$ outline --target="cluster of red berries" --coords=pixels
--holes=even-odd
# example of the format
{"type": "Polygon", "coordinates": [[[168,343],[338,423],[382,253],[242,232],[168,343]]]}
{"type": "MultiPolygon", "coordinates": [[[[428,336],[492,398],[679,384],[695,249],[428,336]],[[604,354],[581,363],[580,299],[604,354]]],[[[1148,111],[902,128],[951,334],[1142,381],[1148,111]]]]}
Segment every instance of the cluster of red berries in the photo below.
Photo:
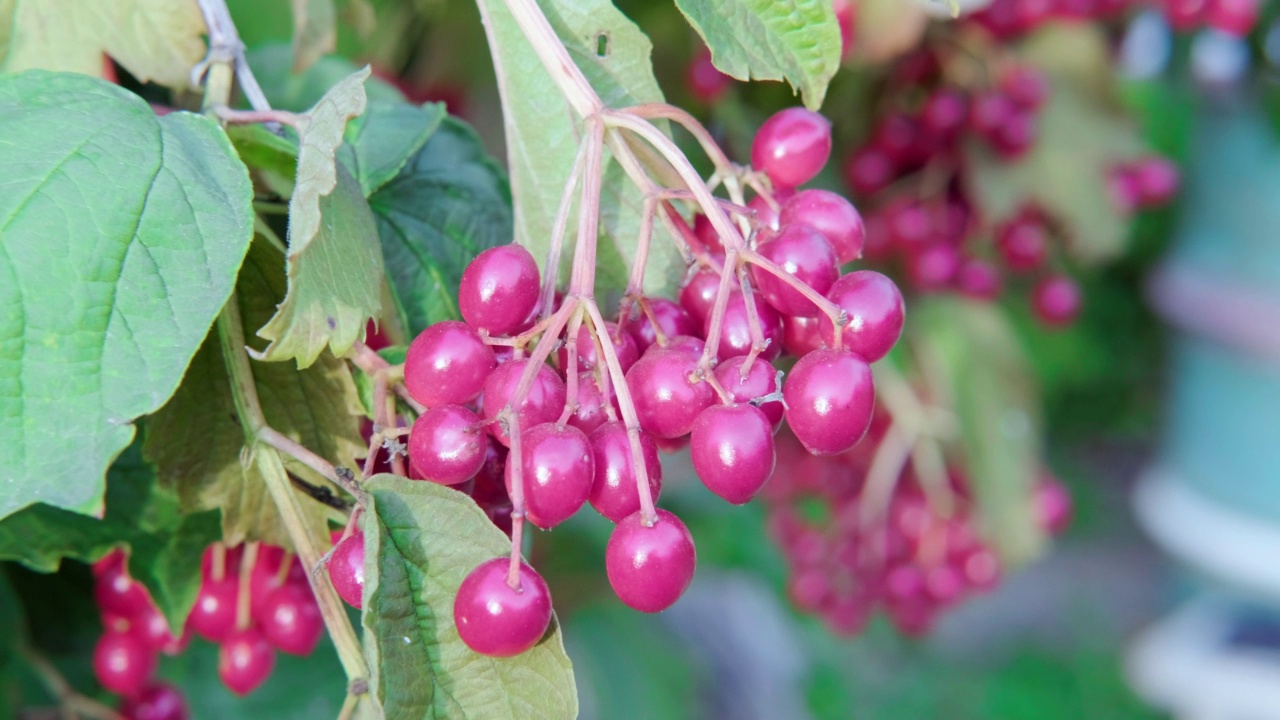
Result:
{"type": "Polygon", "coordinates": [[[324,632],[323,618],[300,564],[281,548],[263,544],[247,553],[244,546],[228,549],[218,544],[207,549],[203,563],[203,582],[182,634],[175,635],[143,586],[128,575],[124,553],[116,550],[94,565],[95,595],[105,630],[94,652],[94,669],[101,686],[124,697],[120,712],[133,720],[177,720],[188,717],[184,700],[178,690],[154,679],[159,653],[178,655],[185,649],[193,633],[220,646],[218,670],[222,682],[237,695],[246,695],[266,680],[274,667],[276,650],[297,655],[310,655],[324,632]],[[245,555],[255,555],[249,568],[245,555]]]}
{"type": "Polygon", "coordinates": [[[1141,7],[1153,7],[1161,11],[1173,29],[1183,31],[1206,27],[1239,36],[1247,35],[1257,25],[1260,9],[1260,0],[995,0],[986,7],[967,17],[967,22],[979,25],[1000,40],[1009,40],[1031,32],[1048,23],[1056,21],[1086,21],[1115,19],[1130,10],[1141,7]]]}
{"type": "MultiPolygon", "coordinates": [[[[643,612],[660,612],[678,599],[692,579],[697,558],[692,537],[679,518],[652,505],[662,489],[659,450],[689,445],[695,472],[710,490],[735,505],[749,501],[772,476],[776,462],[773,437],[784,418],[810,453],[842,453],[855,445],[867,431],[875,401],[870,363],[884,356],[898,339],[904,320],[903,299],[891,279],[869,270],[840,274],[840,265],[860,257],[864,232],[861,216],[849,201],[829,191],[794,189],[816,175],[831,154],[830,124],[818,114],[794,107],[774,115],[760,129],[753,148],[754,184],[763,190],[747,207],[735,206],[745,232],[724,239],[705,217],[690,226],[672,212],[697,263],[690,269],[678,300],[629,296],[613,322],[604,321],[592,297],[571,286],[564,296],[543,285],[534,257],[518,244],[484,250],[464,270],[457,297],[463,319],[428,326],[409,346],[404,367],[404,388],[425,410],[412,424],[407,445],[410,477],[457,487],[470,493],[500,526],[511,522],[517,542],[523,520],[548,530],[589,504],[616,525],[605,552],[609,583],[623,603],[643,612]],[[783,384],[774,363],[785,351],[799,357],[783,384]]],[[[546,585],[529,565],[496,557],[469,573],[455,599],[455,623],[462,640],[475,651],[495,657],[519,654],[540,640],[549,622],[552,607],[546,585]]],[[[357,532],[338,545],[329,566],[332,577],[346,547],[364,544],[357,532]]],[[[344,599],[358,605],[358,588],[344,599]]]]}
{"type": "MultiPolygon", "coordinates": [[[[995,588],[1002,572],[998,556],[979,536],[968,508],[968,487],[961,473],[952,468],[945,491],[955,507],[947,516],[937,512],[922,489],[909,460],[903,467],[888,497],[872,497],[866,478],[886,425],[880,413],[866,441],[848,453],[819,457],[806,454],[796,441],[785,435],[779,436],[780,461],[787,462],[793,471],[774,480],[763,495],[768,505],[770,533],[790,564],[789,595],[797,609],[820,616],[832,631],[847,636],[858,634],[876,609],[880,609],[904,635],[916,636],[927,633],[939,613],[972,595],[995,588]]],[[[1035,502],[1038,521],[1050,532],[1061,532],[1071,517],[1071,499],[1062,486],[1047,476],[1037,488],[1035,502]]]]}

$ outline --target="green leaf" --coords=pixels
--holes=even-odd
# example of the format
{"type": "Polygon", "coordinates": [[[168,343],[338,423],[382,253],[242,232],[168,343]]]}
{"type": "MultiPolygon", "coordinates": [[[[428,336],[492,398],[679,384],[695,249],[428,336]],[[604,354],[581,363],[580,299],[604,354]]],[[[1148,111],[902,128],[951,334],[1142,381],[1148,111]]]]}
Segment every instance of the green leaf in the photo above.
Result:
{"type": "Polygon", "coordinates": [[[403,310],[411,337],[437,321],[459,318],[456,297],[462,273],[469,261],[483,249],[511,242],[512,225],[510,190],[501,168],[484,151],[474,132],[461,121],[448,116],[426,143],[408,162],[396,177],[369,198],[374,213],[388,275],[403,310]]]}
{"type": "MultiPolygon", "coordinates": [[[[484,20],[502,99],[515,211],[515,238],[543,264],[551,242],[551,229],[583,132],[581,124],[501,0],[483,0],[478,3],[484,20]]],[[[609,108],[664,101],[650,65],[651,44],[641,30],[607,0],[542,0],[539,4],[570,55],[609,108]]],[[[623,290],[635,252],[642,207],[642,194],[629,182],[619,165],[607,156],[601,203],[597,288],[598,293],[623,290]]],[[[654,230],[644,289],[651,294],[667,294],[676,287],[685,266],[668,233],[659,223],[654,230]]],[[[577,223],[571,219],[569,235],[571,240],[577,223]]]]}
{"type": "Polygon", "coordinates": [[[950,399],[958,423],[967,476],[972,487],[984,533],[1007,563],[1018,565],[1042,552],[1046,539],[1035,518],[1033,493],[1041,468],[1039,403],[1033,373],[1004,314],[988,303],[948,300],[919,300],[913,307],[913,327],[911,347],[926,369],[938,372],[937,376],[926,376],[935,395],[950,399]]]}
{"type": "Polygon", "coordinates": [[[295,183],[298,149],[296,137],[287,137],[276,134],[260,124],[240,124],[228,126],[226,131],[241,159],[252,170],[256,181],[265,186],[265,190],[286,199],[291,197],[295,183]]]}
{"type": "Polygon", "coordinates": [[[1005,162],[974,142],[967,147],[971,186],[985,212],[996,223],[1013,216],[1026,203],[1036,203],[1062,221],[1068,232],[1067,250],[1079,263],[1098,264],[1123,254],[1130,219],[1112,202],[1106,176],[1113,166],[1145,152],[1144,142],[1111,95],[1107,48],[1096,28],[1058,29],[1035,34],[1036,41],[1024,50],[1030,62],[1047,72],[1053,85],[1047,103],[1038,116],[1037,140],[1025,154],[1013,162],[1005,162]]]}
{"type": "Polygon", "coordinates": [[[469,571],[480,563],[509,553],[509,541],[468,497],[447,487],[379,474],[365,483],[373,503],[362,519],[366,539],[365,606],[362,618],[371,673],[370,688],[389,718],[575,718],[578,710],[571,662],[564,652],[559,627],[555,620],[543,641],[527,652],[511,658],[491,658],[474,653],[460,640],[453,621],[453,601],[460,584],[469,571]]]}
{"type": "MultiPolygon", "coordinates": [[[[359,69],[355,64],[341,57],[329,56],[321,58],[303,73],[297,74],[292,73],[292,54],[290,44],[277,43],[255,48],[247,54],[247,59],[266,96],[275,108],[301,113],[319,102],[330,88],[359,69]]],[[[369,78],[364,85],[369,101],[404,101],[403,95],[390,84],[377,78],[369,78]]]]}
{"type": "MultiPolygon", "coordinates": [[[[239,423],[217,334],[212,333],[197,355],[175,396],[154,415],[144,448],[147,459],[156,464],[159,484],[174,491],[187,511],[222,508],[222,537],[232,545],[251,538],[286,547],[293,547],[255,462],[245,463],[245,435],[239,423]]],[[[301,370],[285,363],[254,363],[252,368],[262,410],[269,425],[336,464],[349,465],[366,451],[359,434],[360,401],[345,363],[324,352],[313,365],[301,370]]],[[[269,318],[286,290],[281,255],[265,241],[254,242],[236,286],[241,315],[247,327],[253,327],[269,318]]],[[[305,525],[315,537],[325,538],[328,519],[340,517],[335,510],[312,500],[303,500],[305,525]]],[[[310,483],[338,492],[323,477],[292,459],[285,460],[289,470],[310,483]]]]}
{"type": "Polygon", "coordinates": [[[99,76],[103,71],[104,51],[141,81],[154,81],[173,88],[186,88],[191,86],[190,71],[205,53],[204,35],[207,29],[195,1],[175,2],[171,0],[114,0],[110,2],[83,2],[79,0],[0,0],[0,73],[16,73],[35,68],[99,76]]]}
{"type": "Polygon", "coordinates": [[[336,11],[333,0],[292,0],[294,31],[292,47],[293,53],[292,69],[296,73],[307,69],[322,56],[334,50],[337,38],[336,23],[336,11]]]}
{"type": "Polygon", "coordinates": [[[104,518],[97,519],[42,504],[29,507],[0,522],[0,559],[16,560],[39,572],[55,572],[64,557],[92,563],[120,545],[131,547],[128,569],[132,577],[146,586],[159,609],[164,613],[172,628],[181,628],[195,600],[201,580],[201,557],[205,548],[220,537],[218,512],[183,513],[176,497],[157,486],[153,469],[142,460],[137,442],[110,468],[104,518]]]}
{"type": "Polygon", "coordinates": [[[443,104],[436,103],[417,106],[403,102],[376,101],[370,103],[365,113],[348,123],[345,136],[346,142],[338,149],[338,157],[358,180],[366,197],[370,196],[397,175],[430,138],[446,115],[443,104]]]}
{"type": "Polygon", "coordinates": [[[756,80],[786,81],[802,94],[806,106],[815,110],[821,106],[829,83],[839,67],[842,41],[831,0],[676,0],[676,4],[710,49],[713,63],[719,70],[741,81],[756,80]]]}
{"type": "Polygon", "coordinates": [[[158,118],[140,98],[109,83],[79,75],[32,71],[0,78],[0,163],[5,170],[0,193],[0,308],[0,485],[0,518],[37,501],[90,514],[101,510],[104,470],[134,436],[133,419],[158,408],[174,392],[188,364],[228,296],[252,235],[252,190],[246,170],[217,124],[199,115],[177,112],[158,118]]]}

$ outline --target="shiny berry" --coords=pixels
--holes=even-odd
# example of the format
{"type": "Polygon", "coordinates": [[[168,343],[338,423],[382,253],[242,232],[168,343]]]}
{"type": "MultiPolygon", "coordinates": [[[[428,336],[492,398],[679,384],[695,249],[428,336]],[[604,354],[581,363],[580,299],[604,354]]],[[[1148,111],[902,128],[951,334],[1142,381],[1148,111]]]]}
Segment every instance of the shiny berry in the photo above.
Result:
{"type": "MultiPolygon", "coordinates": [[[[631,442],[625,424],[616,421],[604,424],[590,435],[595,474],[589,497],[591,505],[603,516],[616,523],[640,509],[640,501],[631,442]]],[[[639,440],[652,499],[656,502],[661,492],[662,469],[656,444],[651,436],[643,430],[639,430],[639,440]]]]}
{"type": "MultiPolygon", "coordinates": [[[[875,362],[890,351],[901,334],[905,318],[904,304],[900,291],[890,278],[874,271],[862,270],[847,274],[838,279],[826,297],[846,312],[849,322],[843,329],[844,348],[858,353],[868,362],[875,362]]],[[[830,317],[824,314],[818,318],[821,335],[830,345],[834,345],[835,329],[830,317]]]]}
{"type": "Polygon", "coordinates": [[[690,433],[697,415],[714,400],[714,392],[709,383],[698,376],[697,359],[679,350],[654,347],[637,362],[625,376],[640,426],[657,438],[675,438],[690,433]]]}
{"type": "Polygon", "coordinates": [[[700,328],[711,312],[719,292],[720,280],[719,274],[708,270],[701,270],[693,275],[685,284],[680,295],[680,304],[700,328]]]}
{"type": "MultiPolygon", "coordinates": [[[[777,381],[778,371],[772,364],[758,357],[744,370],[745,357],[728,360],[717,366],[714,372],[717,380],[723,389],[728,392],[734,402],[755,404],[754,400],[776,393],[778,389],[777,381]]],[[[775,433],[782,421],[784,409],[780,400],[775,399],[757,405],[771,424],[775,433]]]]}
{"type": "Polygon", "coordinates": [[[132,696],[124,699],[118,707],[118,712],[127,720],[188,720],[190,712],[184,697],[179,689],[165,682],[155,682],[146,686],[132,696]]]}
{"type": "MultiPolygon", "coordinates": [[[[836,253],[823,234],[807,224],[783,224],[777,235],[758,248],[759,254],[820,294],[826,294],[839,275],[836,253]]],[[[817,306],[787,282],[758,266],[752,266],[751,272],[761,296],[769,305],[783,314],[799,316],[816,316],[819,311],[817,306]]]]}
{"type": "Polygon", "coordinates": [[[642,354],[657,341],[658,329],[667,338],[683,335],[694,335],[700,326],[687,311],[674,301],[664,298],[648,298],[646,301],[653,316],[657,323],[657,331],[646,313],[637,308],[638,315],[635,321],[629,325],[629,329],[639,351],[642,354]]]}
{"type": "Polygon", "coordinates": [[[811,226],[825,237],[835,252],[839,264],[844,264],[857,259],[861,256],[865,240],[865,227],[861,215],[851,202],[837,193],[820,189],[811,189],[798,192],[782,204],[779,216],[780,226],[801,223],[811,226]]]}
{"type": "MultiPolygon", "coordinates": [[[[729,295],[719,332],[718,357],[725,359],[750,353],[754,344],[751,321],[744,295],[736,290],[729,295]]],[[[761,338],[765,345],[760,357],[771,361],[781,354],[782,327],[780,315],[757,293],[753,293],[752,300],[761,333],[761,338]]],[[[712,316],[708,316],[703,326],[704,336],[710,332],[712,316]]]]}
{"type": "Polygon", "coordinates": [[[1079,313],[1082,300],[1079,286],[1071,278],[1059,275],[1046,278],[1038,283],[1033,290],[1032,303],[1036,317],[1045,325],[1052,328],[1064,327],[1073,323],[1079,313]]]}
{"type": "Polygon", "coordinates": [[[815,454],[835,454],[849,450],[862,438],[870,424],[874,406],[874,386],[870,367],[862,358],[852,352],[833,350],[817,350],[799,359],[784,382],[785,417],[795,435],[809,452],[815,454]]]}
{"type": "Polygon", "coordinates": [[[458,291],[459,309],[466,323],[494,335],[502,335],[517,329],[531,317],[538,302],[540,279],[537,265],[532,255],[523,246],[513,244],[486,249],[476,256],[463,272],[458,291]]]}
{"type": "Polygon", "coordinates": [[[259,630],[251,627],[234,633],[221,643],[219,650],[218,671],[219,676],[225,686],[237,695],[243,697],[259,687],[270,675],[274,669],[276,657],[275,650],[259,630]]]}
{"type": "Polygon", "coordinates": [[[362,608],[362,599],[364,580],[364,532],[356,531],[336,546],[329,558],[327,566],[330,579],[338,595],[350,605],[356,608],[362,608]]]}
{"type": "Polygon", "coordinates": [[[229,575],[222,580],[215,580],[210,577],[204,579],[187,622],[192,631],[204,638],[213,642],[220,642],[234,630],[239,583],[235,576],[229,575]]]}
{"type": "Polygon", "coordinates": [[[325,631],[324,621],[316,600],[307,584],[285,583],[267,595],[255,613],[260,629],[269,642],[282,652],[304,656],[311,654],[325,631]]]}
{"type": "Polygon", "coordinates": [[[748,404],[714,405],[700,413],[692,431],[690,450],[693,467],[699,478],[707,488],[732,504],[745,504],[759,491],[773,474],[776,458],[773,441],[773,425],[760,409],[748,404]]]}
{"type": "MultiPolygon", "coordinates": [[[[572,516],[586,501],[591,489],[594,477],[594,463],[590,444],[585,434],[575,427],[548,422],[537,425],[522,434],[520,451],[521,459],[520,467],[527,518],[537,526],[547,530],[572,516]]],[[[517,463],[509,462],[506,468],[506,480],[509,494],[513,492],[517,463]]]]}
{"type": "Polygon", "coordinates": [[[644,525],[639,512],[628,516],[618,523],[611,535],[606,548],[606,572],[613,590],[627,606],[643,612],[659,612],[671,606],[684,592],[692,580],[696,565],[696,552],[692,536],[682,522],[671,513],[658,508],[655,522],[650,528],[644,525]]]}
{"type": "MultiPolygon", "coordinates": [[[[520,407],[513,407],[518,418],[520,428],[524,430],[545,422],[555,421],[563,411],[566,399],[566,389],[563,381],[555,371],[544,364],[537,368],[533,381],[520,407]]],[[[530,360],[523,359],[511,361],[500,366],[491,374],[485,386],[483,408],[485,417],[497,417],[507,404],[511,402],[530,360]]],[[[489,425],[489,432],[505,445],[509,445],[508,429],[500,419],[489,425]]]]}
{"type": "Polygon", "coordinates": [[[483,389],[486,378],[497,364],[493,351],[483,343],[475,329],[466,323],[445,320],[430,326],[416,337],[407,350],[404,368],[404,385],[414,399],[428,407],[444,404],[463,404],[475,399],[483,389]]]}
{"type": "Polygon", "coordinates": [[[758,130],[753,141],[751,157],[753,167],[765,173],[777,186],[796,187],[813,178],[827,162],[831,149],[831,126],[829,121],[819,114],[801,107],[791,107],[775,113],[758,130]]]}
{"type": "Polygon", "coordinates": [[[507,583],[510,561],[506,558],[495,558],[481,564],[469,573],[459,587],[454,604],[454,619],[459,635],[465,644],[475,652],[492,657],[510,657],[527,651],[539,642],[549,626],[552,613],[551,597],[546,584],[538,573],[522,561],[519,570],[519,590],[514,589],[507,583]]]}
{"type": "Polygon", "coordinates": [[[158,660],[156,651],[150,648],[142,637],[135,632],[108,631],[100,637],[94,649],[93,666],[95,676],[100,684],[109,691],[127,696],[135,694],[148,684],[156,671],[158,660]]]}
{"type": "Polygon", "coordinates": [[[445,485],[455,485],[471,478],[478,472],[484,461],[486,446],[486,436],[479,417],[472,411],[460,405],[447,404],[433,407],[415,420],[408,441],[410,461],[421,478],[445,485]]]}

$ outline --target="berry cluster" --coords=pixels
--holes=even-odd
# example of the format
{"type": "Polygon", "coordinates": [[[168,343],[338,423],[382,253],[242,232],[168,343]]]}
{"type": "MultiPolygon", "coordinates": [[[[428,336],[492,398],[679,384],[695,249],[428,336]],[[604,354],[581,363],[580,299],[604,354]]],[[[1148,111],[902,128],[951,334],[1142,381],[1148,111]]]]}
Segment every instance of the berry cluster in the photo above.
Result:
{"type": "MultiPolygon", "coordinates": [[[[616,524],[606,548],[606,574],[619,599],[634,609],[657,613],[677,601],[692,579],[697,556],[691,534],[676,516],[653,505],[663,484],[659,450],[689,446],[695,473],[711,491],[735,505],[750,501],[772,476],[776,462],[773,436],[784,419],[810,453],[843,453],[859,442],[871,421],[875,392],[869,363],[882,358],[898,340],[904,320],[903,299],[891,279],[866,269],[841,275],[841,266],[861,256],[864,231],[861,216],[848,200],[830,191],[797,189],[826,165],[831,149],[830,124],[818,114],[794,107],[777,113],[761,126],[752,149],[753,170],[739,169],[738,179],[758,192],[748,205],[738,196],[702,204],[692,224],[667,200],[653,215],[668,224],[691,263],[678,299],[650,297],[640,291],[643,267],[638,268],[613,320],[605,321],[592,296],[594,261],[579,244],[571,285],[561,294],[522,245],[485,249],[464,269],[457,296],[463,321],[436,322],[411,341],[404,365],[404,389],[423,409],[407,434],[408,476],[463,489],[513,536],[513,556],[486,561],[467,575],[455,599],[455,623],[461,637],[474,651],[497,657],[523,653],[544,635],[552,613],[548,587],[517,553],[524,521],[549,530],[588,505],[616,524]],[[775,362],[786,352],[798,358],[783,383],[775,362]]],[[[343,593],[345,552],[361,557],[359,533],[338,544],[329,571],[346,601],[358,605],[360,592],[343,593]]]]}
{"type": "MultiPolygon", "coordinates": [[[[779,544],[791,568],[787,591],[798,610],[819,615],[834,632],[850,636],[858,634],[878,607],[904,635],[917,636],[927,632],[939,613],[969,596],[994,588],[1002,571],[998,556],[978,536],[969,506],[967,485],[961,473],[951,468],[943,493],[949,512],[941,513],[925,492],[909,459],[902,467],[888,491],[869,482],[872,465],[887,425],[880,413],[866,441],[851,451],[833,456],[808,456],[797,442],[785,434],[778,437],[780,460],[789,463],[793,471],[774,480],[765,493],[771,537],[779,544]]],[[[1050,532],[1060,532],[1071,518],[1070,498],[1060,484],[1046,476],[1036,491],[1036,511],[1039,522],[1050,532]]]]}
{"type": "Polygon", "coordinates": [[[274,667],[276,650],[297,655],[310,655],[324,632],[323,618],[299,562],[282,548],[258,543],[228,549],[220,544],[207,548],[203,562],[203,581],[183,632],[175,636],[145,588],[128,576],[123,552],[115,551],[94,565],[95,595],[105,630],[95,649],[94,668],[101,686],[124,697],[121,713],[136,720],[176,720],[189,717],[179,691],[154,679],[159,654],[180,655],[193,633],[220,646],[218,673],[225,686],[240,696],[248,694],[266,680],[274,667]]]}

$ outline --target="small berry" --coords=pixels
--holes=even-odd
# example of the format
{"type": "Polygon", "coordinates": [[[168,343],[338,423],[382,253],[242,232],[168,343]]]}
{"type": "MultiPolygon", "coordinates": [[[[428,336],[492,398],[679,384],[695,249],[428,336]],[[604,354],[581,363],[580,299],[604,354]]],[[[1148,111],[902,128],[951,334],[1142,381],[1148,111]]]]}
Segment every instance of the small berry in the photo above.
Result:
{"type": "MultiPolygon", "coordinates": [[[[567,423],[589,435],[594,430],[608,421],[607,406],[595,371],[585,371],[578,375],[577,406],[574,412],[568,419],[567,423]]],[[[610,397],[609,402],[617,413],[617,399],[612,390],[612,385],[608,385],[610,397]]],[[[605,384],[609,382],[606,377],[605,384]]]]}
{"type": "MultiPolygon", "coordinates": [[[[904,303],[900,291],[890,278],[874,271],[860,270],[845,275],[838,279],[826,297],[846,312],[849,323],[842,329],[844,347],[857,353],[868,362],[879,360],[892,349],[901,334],[905,319],[904,303]]],[[[818,319],[821,335],[830,345],[834,345],[835,329],[830,317],[823,314],[818,319]]]]}
{"type": "Polygon", "coordinates": [[[857,196],[864,198],[872,196],[889,185],[898,174],[898,169],[887,153],[875,146],[867,146],[857,150],[850,155],[846,164],[845,177],[850,187],[857,196]]]}
{"type": "MultiPolygon", "coordinates": [[[[624,423],[614,421],[602,425],[590,435],[595,474],[589,497],[591,505],[603,516],[616,523],[641,509],[631,443],[624,423]]],[[[654,501],[658,499],[661,490],[662,470],[657,447],[652,437],[643,430],[639,430],[639,438],[651,496],[654,501]]]]}
{"type": "MultiPolygon", "coordinates": [[[[519,427],[523,430],[545,422],[556,421],[563,410],[566,400],[566,389],[563,381],[556,372],[544,364],[537,368],[533,381],[523,402],[519,407],[513,409],[518,417],[519,427]]],[[[489,377],[486,383],[483,401],[483,409],[485,417],[496,417],[512,399],[519,386],[522,375],[531,360],[522,359],[511,361],[499,366],[489,377]]],[[[504,445],[509,445],[508,430],[501,421],[495,421],[489,425],[489,432],[504,445]]]]}
{"type": "Polygon", "coordinates": [[[797,357],[802,356],[810,351],[826,347],[821,335],[819,318],[784,316],[783,321],[783,349],[788,353],[797,357]]]}
{"type": "Polygon", "coordinates": [[[234,633],[221,643],[219,650],[218,671],[219,676],[225,686],[237,695],[243,697],[259,687],[270,675],[274,669],[276,657],[275,650],[259,630],[251,627],[234,633]]]}
{"type": "Polygon", "coordinates": [[[1007,267],[1016,272],[1025,272],[1037,269],[1045,262],[1048,252],[1048,238],[1044,225],[1035,218],[1020,216],[1001,226],[997,232],[996,245],[1007,267]]]}
{"type": "Polygon", "coordinates": [[[458,291],[459,310],[467,323],[492,335],[502,335],[517,329],[531,317],[538,303],[540,279],[536,262],[528,250],[516,243],[487,249],[476,256],[463,272],[458,291]]]}
{"type": "Polygon", "coordinates": [[[255,615],[262,633],[270,643],[283,652],[303,656],[310,655],[325,632],[324,620],[316,600],[307,584],[286,583],[277,588],[264,599],[255,615]]]}
{"type": "MultiPolygon", "coordinates": [[[[767,361],[757,356],[743,373],[743,367],[746,357],[739,359],[731,359],[718,365],[714,371],[717,380],[735,403],[750,403],[762,397],[776,393],[778,389],[777,381],[778,373],[777,369],[767,361]]],[[[757,405],[770,423],[775,433],[779,427],[783,417],[783,404],[775,399],[757,405]]]]}
{"type": "Polygon", "coordinates": [[[211,642],[220,642],[234,630],[239,582],[235,576],[229,574],[220,581],[206,576],[202,584],[187,622],[192,631],[211,642]]]}
{"type": "Polygon", "coordinates": [[[415,400],[430,408],[440,404],[462,404],[474,400],[483,389],[485,381],[497,364],[493,351],[481,339],[474,328],[464,322],[444,321],[430,326],[416,337],[407,350],[404,368],[404,385],[415,400]]]}
{"type": "Polygon", "coordinates": [[[874,407],[874,387],[870,367],[862,358],[852,352],[832,350],[816,350],[798,361],[784,382],[785,417],[793,432],[809,452],[815,454],[832,454],[844,452],[857,444],[869,427],[874,407]]]}
{"type": "Polygon", "coordinates": [[[693,466],[699,478],[711,491],[733,504],[744,504],[754,497],[773,474],[776,458],[773,441],[773,425],[760,409],[749,404],[713,405],[700,414],[691,433],[691,457],[693,466]]]}
{"type": "Polygon", "coordinates": [[[159,681],[149,684],[134,695],[123,700],[118,707],[118,712],[127,720],[188,720],[190,712],[184,697],[179,689],[163,681],[159,681]]]}
{"type": "MultiPolygon", "coordinates": [[[[527,518],[538,527],[548,529],[571,517],[586,501],[591,490],[595,472],[591,446],[585,434],[575,427],[547,422],[535,426],[521,434],[520,465],[527,518]]],[[[512,493],[516,463],[510,461],[505,469],[508,494],[512,493]]]]}
{"type": "Polygon", "coordinates": [[[1079,313],[1081,305],[1081,294],[1078,285],[1069,277],[1059,275],[1046,278],[1035,286],[1032,297],[1033,308],[1038,319],[1045,325],[1052,328],[1063,327],[1072,324],[1079,313]]]}
{"type": "MultiPolygon", "coordinates": [[[[700,326],[687,311],[674,301],[664,298],[647,298],[649,309],[657,323],[657,328],[668,338],[683,335],[694,335],[700,326]]],[[[628,327],[641,355],[657,341],[657,332],[648,315],[637,307],[638,318],[628,327]]]]}
{"type": "Polygon", "coordinates": [[[506,558],[495,558],[480,565],[470,572],[460,585],[454,604],[454,617],[459,636],[474,652],[493,657],[510,657],[527,651],[539,642],[549,626],[552,613],[551,597],[545,582],[534,569],[521,561],[519,571],[519,591],[507,584],[510,561],[506,558]]]}
{"type": "Polygon", "coordinates": [[[435,406],[415,419],[408,441],[410,462],[421,478],[444,485],[456,485],[473,477],[484,463],[486,447],[486,436],[478,416],[470,410],[460,405],[447,404],[435,406]]]}
{"type": "MultiPolygon", "coordinates": [[[[720,328],[718,354],[722,360],[751,353],[754,342],[750,319],[744,295],[739,291],[734,291],[729,295],[720,328]]],[[[756,292],[752,297],[752,301],[765,345],[760,357],[770,360],[776,359],[781,353],[782,326],[780,315],[756,292]]],[[[704,335],[710,332],[712,316],[708,316],[703,325],[704,335]]]]}
{"type": "Polygon", "coordinates": [[[641,427],[656,438],[675,438],[691,432],[696,416],[713,401],[714,391],[708,383],[698,376],[697,359],[679,350],[654,347],[637,362],[626,375],[626,380],[641,427]]]}
{"type": "Polygon", "coordinates": [[[680,304],[697,325],[701,327],[711,312],[716,298],[719,292],[720,280],[719,274],[709,270],[701,270],[690,277],[681,291],[680,298],[680,304]]]}
{"type": "Polygon", "coordinates": [[[106,690],[129,697],[140,691],[153,677],[157,667],[157,652],[151,649],[140,635],[132,632],[108,631],[100,637],[95,647],[93,659],[93,670],[98,681],[106,690]]]}
{"type": "MultiPolygon", "coordinates": [[[[807,224],[783,224],[778,234],[758,248],[759,254],[820,294],[826,294],[839,275],[836,253],[823,234],[807,224]]],[[[816,316],[819,311],[816,305],[784,280],[755,265],[750,269],[762,299],[780,313],[798,316],[816,316]]]]}
{"type": "Polygon", "coordinates": [[[999,271],[993,263],[980,259],[972,258],[962,262],[956,276],[956,286],[961,294],[974,300],[993,300],[999,296],[1002,288],[1002,283],[999,271]]]}
{"type": "Polygon", "coordinates": [[[856,260],[861,256],[865,241],[866,229],[860,213],[847,199],[836,193],[819,189],[811,189],[798,192],[783,204],[779,216],[780,225],[807,224],[824,236],[836,254],[838,263],[843,264],[856,260]]]}
{"type": "Polygon", "coordinates": [[[692,580],[696,565],[696,552],[692,536],[682,522],[670,512],[658,508],[654,524],[648,528],[644,525],[639,512],[626,516],[613,530],[606,548],[606,572],[613,590],[627,606],[643,612],[659,612],[671,606],[684,592],[692,580]]]}
{"type": "Polygon", "coordinates": [[[330,556],[327,566],[331,582],[340,597],[350,605],[358,609],[362,607],[362,600],[364,580],[364,532],[356,531],[336,546],[330,556]]]}
{"type": "Polygon", "coordinates": [[[812,179],[827,162],[831,149],[831,126],[829,121],[821,115],[801,107],[791,107],[775,113],[758,130],[753,141],[751,157],[753,167],[767,175],[776,186],[796,187],[812,179]]]}

